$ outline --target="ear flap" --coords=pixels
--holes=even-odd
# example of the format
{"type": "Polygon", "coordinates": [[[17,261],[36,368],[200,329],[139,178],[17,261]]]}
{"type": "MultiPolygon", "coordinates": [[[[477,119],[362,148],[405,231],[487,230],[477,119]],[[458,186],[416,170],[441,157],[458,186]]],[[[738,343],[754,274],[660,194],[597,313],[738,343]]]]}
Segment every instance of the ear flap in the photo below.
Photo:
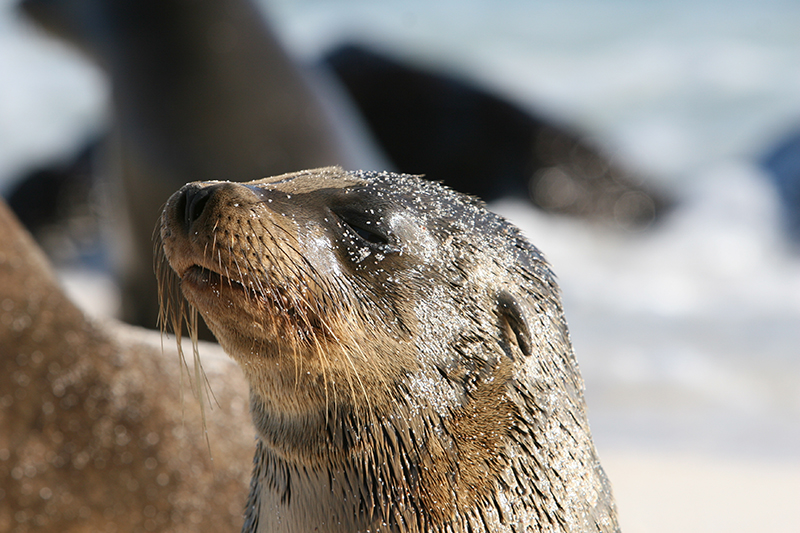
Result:
{"type": "Polygon", "coordinates": [[[497,311],[501,321],[507,323],[516,338],[516,342],[522,352],[526,356],[532,355],[532,341],[530,329],[525,319],[521,308],[515,298],[509,292],[503,291],[497,295],[497,311]]]}

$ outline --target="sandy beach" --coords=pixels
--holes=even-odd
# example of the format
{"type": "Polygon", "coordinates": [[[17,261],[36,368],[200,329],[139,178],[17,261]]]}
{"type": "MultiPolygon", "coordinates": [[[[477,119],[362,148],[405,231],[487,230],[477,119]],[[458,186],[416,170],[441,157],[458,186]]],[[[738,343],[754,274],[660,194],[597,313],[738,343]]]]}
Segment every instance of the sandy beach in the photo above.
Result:
{"type": "Polygon", "coordinates": [[[600,450],[602,462],[612,482],[617,502],[622,530],[627,533],[655,533],[678,532],[729,533],[748,532],[795,533],[800,530],[800,461],[772,462],[749,458],[703,456],[698,454],[659,453],[627,450],[600,450]]]}

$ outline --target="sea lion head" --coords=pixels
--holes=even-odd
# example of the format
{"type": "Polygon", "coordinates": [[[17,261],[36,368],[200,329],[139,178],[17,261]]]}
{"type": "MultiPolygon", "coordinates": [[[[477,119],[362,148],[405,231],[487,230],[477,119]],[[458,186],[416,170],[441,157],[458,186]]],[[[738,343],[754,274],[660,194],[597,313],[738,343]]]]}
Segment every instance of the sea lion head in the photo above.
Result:
{"type": "MultiPolygon", "coordinates": [[[[160,234],[167,266],[159,270],[167,293],[174,275],[189,305],[197,309],[225,350],[241,365],[250,382],[253,417],[268,464],[324,471],[348,480],[339,490],[365,524],[416,525],[419,529],[530,523],[613,523],[613,507],[591,443],[583,407],[582,386],[572,352],[555,279],[540,253],[511,224],[486,210],[480,201],[415,177],[325,168],[241,183],[201,182],[188,184],[170,198],[164,209],[160,234]]],[[[183,308],[176,298],[166,303],[176,324],[183,308]]],[[[279,486],[274,476],[261,485],[279,486]]]]}

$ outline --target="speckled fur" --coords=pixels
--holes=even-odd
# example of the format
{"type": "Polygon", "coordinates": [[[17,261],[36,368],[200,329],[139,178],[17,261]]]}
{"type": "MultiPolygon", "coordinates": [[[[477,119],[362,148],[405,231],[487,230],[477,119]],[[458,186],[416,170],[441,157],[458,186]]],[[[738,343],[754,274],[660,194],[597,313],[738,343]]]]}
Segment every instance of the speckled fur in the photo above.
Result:
{"type": "Polygon", "coordinates": [[[326,168],[269,178],[246,184],[207,182],[188,185],[169,200],[163,215],[161,237],[171,270],[161,270],[165,288],[176,273],[187,300],[198,309],[227,352],[241,365],[251,385],[251,410],[259,438],[244,528],[245,532],[429,532],[618,531],[611,489],[596,456],[585,414],[582,381],[575,361],[555,279],[543,257],[511,224],[484,209],[479,201],[413,177],[326,168]]]}
{"type": "Polygon", "coordinates": [[[204,428],[196,403],[189,396],[184,404],[181,393],[180,361],[174,348],[162,349],[158,333],[107,321],[89,320],[63,293],[43,254],[0,201],[0,342],[0,531],[7,533],[44,532],[60,533],[85,532],[130,533],[146,531],[197,532],[231,531],[241,526],[249,476],[248,461],[255,449],[247,411],[246,385],[239,369],[222,354],[206,353],[206,369],[219,405],[209,411],[204,428]]]}

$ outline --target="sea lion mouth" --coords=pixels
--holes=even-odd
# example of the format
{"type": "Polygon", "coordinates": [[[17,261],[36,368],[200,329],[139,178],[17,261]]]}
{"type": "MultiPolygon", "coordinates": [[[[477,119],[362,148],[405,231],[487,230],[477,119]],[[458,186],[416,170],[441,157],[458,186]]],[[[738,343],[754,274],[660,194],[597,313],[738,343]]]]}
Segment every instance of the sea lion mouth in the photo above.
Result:
{"type": "Polygon", "coordinates": [[[205,267],[196,264],[187,268],[180,276],[182,281],[197,286],[211,288],[217,288],[225,282],[232,288],[234,284],[244,291],[244,286],[240,283],[215,271],[205,267]]]}
{"type": "MultiPolygon", "coordinates": [[[[304,299],[293,298],[284,288],[267,283],[248,286],[244,283],[211,268],[198,264],[193,264],[184,270],[180,278],[181,287],[185,293],[191,294],[190,301],[202,312],[221,307],[229,310],[232,305],[239,309],[250,308],[259,310],[262,320],[285,323],[288,331],[297,331],[300,337],[307,338],[310,333],[302,331],[312,329],[322,331],[322,322],[315,312],[311,295],[306,293],[304,299]]],[[[242,274],[247,277],[247,273],[242,274]]]]}
{"type": "Polygon", "coordinates": [[[182,285],[188,285],[191,290],[200,291],[210,291],[218,295],[223,292],[243,296],[249,299],[258,299],[260,295],[255,289],[246,287],[243,283],[209,268],[202,266],[198,264],[194,264],[186,269],[180,276],[182,285]]]}

